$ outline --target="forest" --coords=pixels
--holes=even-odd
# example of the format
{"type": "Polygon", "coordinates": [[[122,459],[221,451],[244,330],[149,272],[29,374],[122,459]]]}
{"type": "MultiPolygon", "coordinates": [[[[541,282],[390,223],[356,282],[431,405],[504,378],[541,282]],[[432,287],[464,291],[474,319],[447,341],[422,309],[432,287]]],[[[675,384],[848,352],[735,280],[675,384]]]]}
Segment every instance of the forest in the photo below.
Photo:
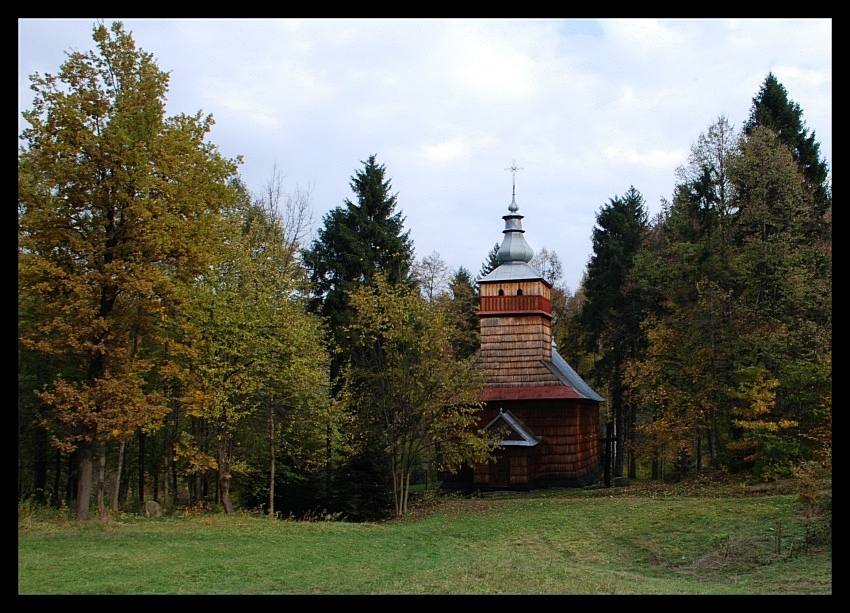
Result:
{"type": "MultiPolygon", "coordinates": [[[[31,75],[34,98],[18,155],[18,500],[71,509],[79,522],[120,512],[144,513],[145,501],[157,500],[166,514],[179,508],[260,511],[271,516],[326,516],[359,521],[406,514],[412,483],[437,483],[441,472],[490,458],[494,445],[476,428],[482,382],[475,366],[478,345],[477,280],[496,267],[495,250],[483,255],[480,272],[451,268],[436,252],[418,260],[385,164],[370,153],[350,178],[353,198],[327,213],[312,240],[308,232],[309,193],[286,191],[276,170],[260,193],[250,193],[238,174],[240,159],[226,159],[207,138],[214,120],[204,113],[164,115],[169,76],[118,22],[93,28],[97,51],[72,52],[56,74],[31,75]]],[[[573,291],[559,283],[561,264],[555,250],[541,249],[530,264],[552,282],[552,332],[561,356],[606,399],[600,419],[616,432],[614,474],[635,479],[685,479],[708,471],[758,482],[792,478],[831,485],[832,397],[832,196],[830,172],[799,106],[771,72],[753,97],[749,118],[739,132],[721,115],[699,136],[677,173],[676,191],[652,219],[636,186],[600,205],[592,232],[593,252],[580,286],[573,291]]]]}

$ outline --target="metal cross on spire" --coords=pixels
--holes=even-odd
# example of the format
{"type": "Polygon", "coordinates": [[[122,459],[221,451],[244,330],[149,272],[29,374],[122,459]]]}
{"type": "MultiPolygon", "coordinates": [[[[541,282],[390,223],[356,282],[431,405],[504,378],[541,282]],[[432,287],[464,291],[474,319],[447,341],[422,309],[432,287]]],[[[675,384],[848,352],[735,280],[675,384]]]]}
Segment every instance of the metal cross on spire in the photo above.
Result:
{"type": "Polygon", "coordinates": [[[515,184],[516,172],[525,169],[517,166],[514,158],[510,167],[503,169],[506,171],[511,171],[513,176],[513,190],[512,194],[515,200],[515,184]]]}

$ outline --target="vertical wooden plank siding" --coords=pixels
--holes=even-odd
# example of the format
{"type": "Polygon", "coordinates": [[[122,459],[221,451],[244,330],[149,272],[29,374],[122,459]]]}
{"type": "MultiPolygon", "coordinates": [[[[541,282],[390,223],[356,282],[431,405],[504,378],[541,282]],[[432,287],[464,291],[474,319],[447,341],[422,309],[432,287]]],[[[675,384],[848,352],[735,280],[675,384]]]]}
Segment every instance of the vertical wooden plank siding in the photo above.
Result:
{"type": "Polygon", "coordinates": [[[535,295],[506,295],[502,296],[482,296],[480,299],[480,315],[485,316],[494,312],[543,312],[549,314],[551,313],[551,301],[543,296],[535,295]]]}
{"type": "Polygon", "coordinates": [[[504,296],[517,295],[518,290],[521,290],[522,295],[535,295],[544,297],[547,300],[551,300],[551,288],[539,280],[526,280],[528,281],[485,283],[480,284],[479,293],[480,297],[488,297],[499,296],[500,289],[504,296]]]}
{"type": "MultiPolygon", "coordinates": [[[[535,447],[504,447],[502,453],[511,460],[509,485],[540,481],[578,480],[595,471],[599,463],[598,409],[593,402],[571,401],[567,407],[560,401],[537,401],[533,402],[500,402],[500,407],[510,411],[542,439],[535,447]]],[[[474,477],[478,483],[502,485],[494,482],[497,473],[494,462],[476,468],[474,477]]],[[[499,408],[488,406],[482,414],[482,423],[486,423],[498,413],[499,408]]]]}

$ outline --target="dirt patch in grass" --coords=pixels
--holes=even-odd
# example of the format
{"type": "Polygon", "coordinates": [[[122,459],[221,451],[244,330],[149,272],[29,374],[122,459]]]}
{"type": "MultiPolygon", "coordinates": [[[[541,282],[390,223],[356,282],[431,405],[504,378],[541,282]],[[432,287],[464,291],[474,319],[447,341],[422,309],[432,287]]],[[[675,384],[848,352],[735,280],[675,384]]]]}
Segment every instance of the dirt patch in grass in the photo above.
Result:
{"type": "Polygon", "coordinates": [[[751,567],[757,564],[769,564],[788,555],[778,554],[773,551],[773,541],[769,537],[761,536],[753,536],[744,538],[729,538],[716,550],[702,557],[691,564],[688,570],[692,572],[699,571],[718,572],[736,568],[740,566],[751,567]]]}

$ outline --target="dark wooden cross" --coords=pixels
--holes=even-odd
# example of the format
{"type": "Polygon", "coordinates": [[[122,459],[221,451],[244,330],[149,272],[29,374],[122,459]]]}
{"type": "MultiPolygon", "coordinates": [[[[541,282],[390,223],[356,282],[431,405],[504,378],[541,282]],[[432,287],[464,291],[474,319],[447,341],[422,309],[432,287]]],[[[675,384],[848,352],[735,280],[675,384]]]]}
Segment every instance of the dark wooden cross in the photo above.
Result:
{"type": "Polygon", "coordinates": [[[606,436],[598,439],[603,445],[600,450],[604,464],[604,482],[606,487],[611,487],[611,469],[616,450],[616,445],[618,444],[618,440],[614,433],[614,426],[613,422],[609,422],[606,426],[606,436]]]}

